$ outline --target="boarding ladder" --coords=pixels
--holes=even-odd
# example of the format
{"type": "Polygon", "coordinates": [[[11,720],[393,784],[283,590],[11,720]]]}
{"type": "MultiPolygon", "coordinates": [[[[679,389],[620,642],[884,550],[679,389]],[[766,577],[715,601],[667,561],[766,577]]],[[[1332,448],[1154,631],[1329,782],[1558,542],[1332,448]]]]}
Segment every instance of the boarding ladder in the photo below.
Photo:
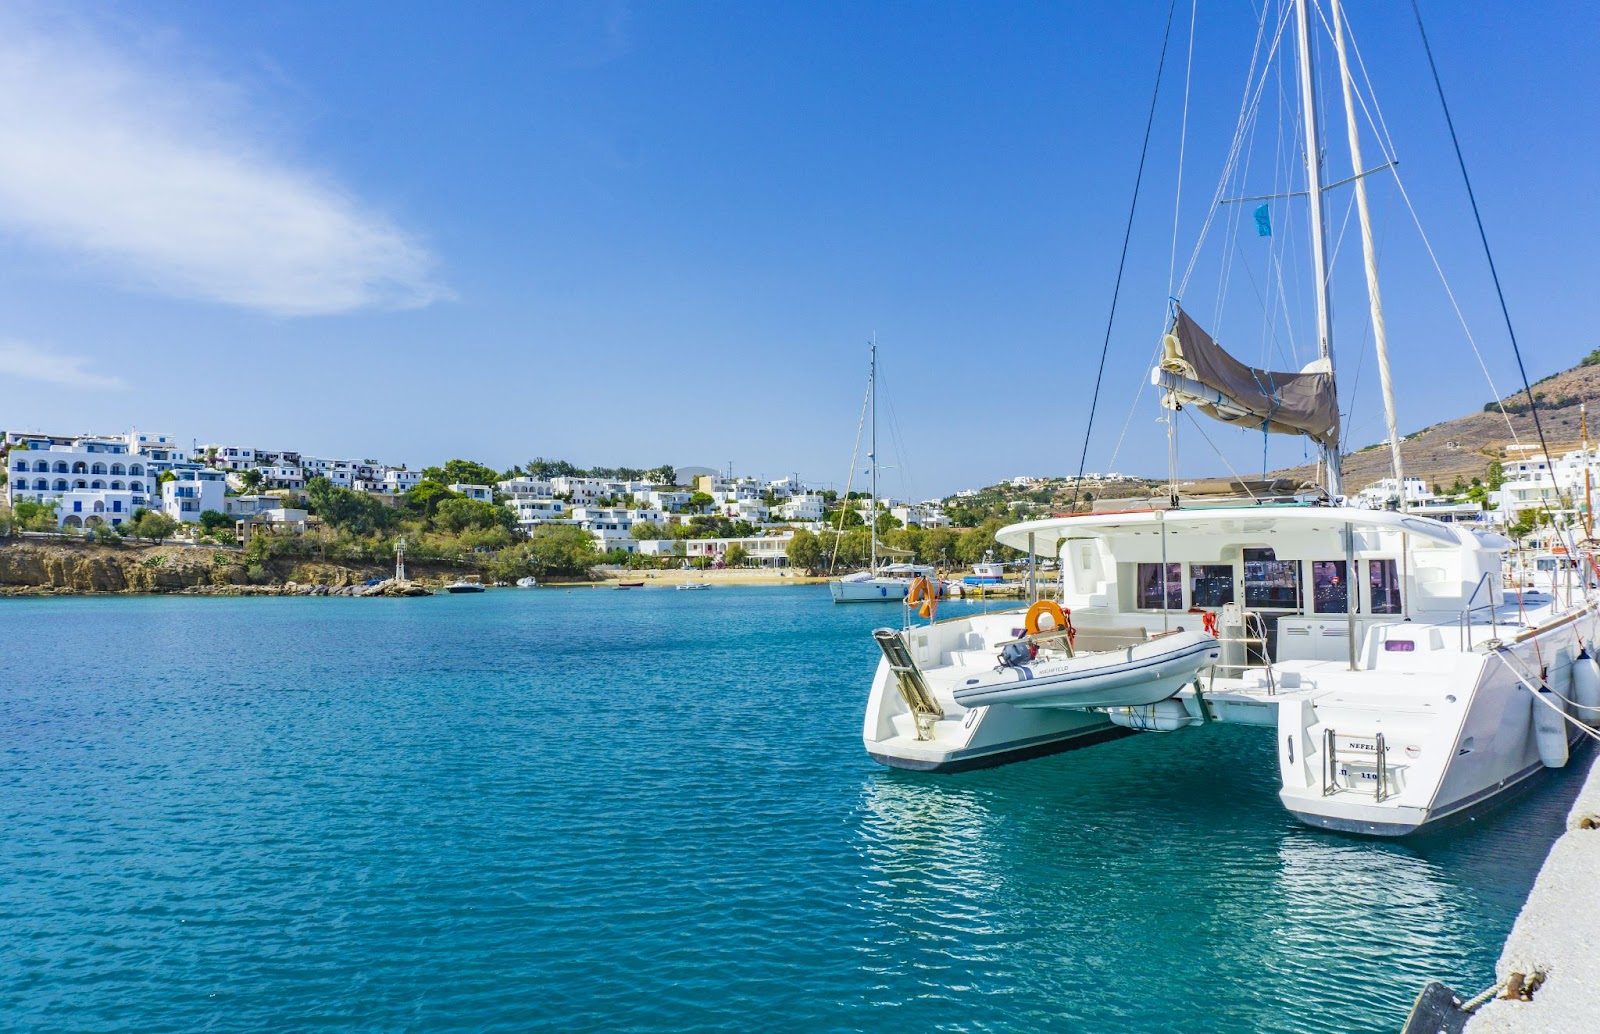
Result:
{"type": "Polygon", "coordinates": [[[912,716],[917,740],[931,739],[933,724],[944,717],[942,709],[935,701],[915,661],[912,657],[901,634],[891,628],[878,628],[872,634],[882,651],[896,682],[897,687],[912,716]]]}
{"type": "MultiPolygon", "coordinates": [[[[1373,800],[1380,803],[1392,795],[1387,764],[1385,736],[1379,731],[1370,740],[1366,737],[1358,737],[1344,747],[1346,762],[1357,761],[1364,770],[1371,756],[1372,772],[1358,771],[1353,774],[1347,770],[1344,774],[1352,778],[1370,778],[1373,783],[1373,800]]],[[[1324,747],[1322,765],[1323,797],[1345,792],[1359,792],[1359,787],[1340,785],[1340,758],[1337,732],[1332,727],[1324,730],[1324,747]]]]}

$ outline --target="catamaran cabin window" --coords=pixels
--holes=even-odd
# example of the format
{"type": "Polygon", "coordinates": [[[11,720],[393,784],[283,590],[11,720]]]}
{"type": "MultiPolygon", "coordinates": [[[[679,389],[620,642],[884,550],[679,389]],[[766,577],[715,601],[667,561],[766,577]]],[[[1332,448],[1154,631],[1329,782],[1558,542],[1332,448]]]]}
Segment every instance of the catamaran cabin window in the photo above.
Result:
{"type": "Polygon", "coordinates": [[[1272,548],[1248,548],[1243,550],[1245,590],[1245,606],[1252,608],[1300,609],[1299,581],[1299,566],[1296,561],[1278,561],[1272,548]]]}
{"type": "Polygon", "coordinates": [[[1190,564],[1191,605],[1201,607],[1217,607],[1234,601],[1233,569],[1231,565],[1190,564]]]}
{"type": "Polygon", "coordinates": [[[1330,614],[1344,613],[1348,612],[1349,588],[1345,561],[1316,561],[1312,562],[1313,604],[1315,613],[1330,614]]]}
{"type": "Polygon", "coordinates": [[[1401,589],[1396,559],[1368,560],[1370,604],[1372,614],[1398,614],[1402,612],[1401,589]]]}
{"type": "Polygon", "coordinates": [[[1163,578],[1163,565],[1159,563],[1141,563],[1137,565],[1138,607],[1142,609],[1182,610],[1182,566],[1179,562],[1165,564],[1165,578],[1163,578]]]}

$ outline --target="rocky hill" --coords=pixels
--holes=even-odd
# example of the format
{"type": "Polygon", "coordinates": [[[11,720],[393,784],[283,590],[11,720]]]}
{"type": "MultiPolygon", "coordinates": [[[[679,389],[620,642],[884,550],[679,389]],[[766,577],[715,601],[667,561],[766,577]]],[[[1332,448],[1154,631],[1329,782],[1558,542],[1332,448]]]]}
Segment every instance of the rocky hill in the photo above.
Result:
{"type": "MultiPolygon", "coordinates": [[[[1502,400],[1506,416],[1492,402],[1479,411],[1402,436],[1401,452],[1405,475],[1422,478],[1426,483],[1447,486],[1459,476],[1469,481],[1484,474],[1491,460],[1521,455],[1511,447],[1519,440],[1525,445],[1538,445],[1532,412],[1525,393],[1518,391],[1502,400]],[[1507,415],[1516,437],[1508,430],[1507,415]]],[[[1579,403],[1590,403],[1591,445],[1600,440],[1600,349],[1573,368],[1547,377],[1532,386],[1543,428],[1553,457],[1580,445],[1579,403]]],[[[1346,482],[1353,491],[1391,474],[1388,446],[1372,445],[1345,456],[1343,467],[1346,482]]],[[[1307,465],[1276,471],[1275,476],[1299,479],[1314,477],[1315,467],[1307,465]]]]}

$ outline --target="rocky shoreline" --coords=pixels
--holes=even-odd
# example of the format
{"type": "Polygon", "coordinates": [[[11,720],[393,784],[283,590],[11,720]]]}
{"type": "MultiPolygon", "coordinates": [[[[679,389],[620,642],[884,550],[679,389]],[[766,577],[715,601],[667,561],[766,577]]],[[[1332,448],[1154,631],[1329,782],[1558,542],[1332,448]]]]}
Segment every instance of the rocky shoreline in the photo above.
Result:
{"type": "Polygon", "coordinates": [[[321,596],[404,597],[430,595],[433,589],[470,572],[457,568],[417,570],[415,578],[400,583],[390,577],[391,571],[377,566],[301,560],[271,560],[252,568],[238,551],[182,545],[101,544],[66,541],[11,540],[0,544],[0,596],[38,596],[106,594],[173,594],[223,596],[321,596]]]}

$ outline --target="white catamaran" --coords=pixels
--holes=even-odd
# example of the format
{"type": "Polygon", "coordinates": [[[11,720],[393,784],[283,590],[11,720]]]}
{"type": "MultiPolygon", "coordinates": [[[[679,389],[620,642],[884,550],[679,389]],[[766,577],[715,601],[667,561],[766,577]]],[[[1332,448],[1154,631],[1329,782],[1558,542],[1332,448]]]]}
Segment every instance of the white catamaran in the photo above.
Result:
{"type": "MultiPolygon", "coordinates": [[[[1340,505],[1228,505],[1060,516],[1002,529],[999,542],[1060,563],[1059,602],[915,626],[874,632],[883,655],[871,686],[864,722],[865,748],[879,762],[901,768],[950,771],[1007,763],[1142,732],[1178,733],[1218,721],[1258,726],[1276,737],[1282,803],[1314,827],[1381,835],[1405,834],[1469,815],[1549,767],[1563,766],[1583,724],[1600,725],[1600,667],[1589,651],[1600,630],[1595,604],[1573,577],[1537,593],[1509,590],[1501,555],[1512,543],[1494,533],[1408,513],[1340,505]]],[[[1320,446],[1329,499],[1339,500],[1340,415],[1334,390],[1318,118],[1312,75],[1309,0],[1296,0],[1291,11],[1297,38],[1314,278],[1316,282],[1319,358],[1299,373],[1256,370],[1231,357],[1178,306],[1153,377],[1169,410],[1192,405],[1212,417],[1262,430],[1303,435],[1320,446]]],[[[1355,182],[1397,479],[1399,460],[1364,190],[1355,182]]],[[[1339,4],[1329,6],[1356,170],[1361,171],[1339,4]]]]}

